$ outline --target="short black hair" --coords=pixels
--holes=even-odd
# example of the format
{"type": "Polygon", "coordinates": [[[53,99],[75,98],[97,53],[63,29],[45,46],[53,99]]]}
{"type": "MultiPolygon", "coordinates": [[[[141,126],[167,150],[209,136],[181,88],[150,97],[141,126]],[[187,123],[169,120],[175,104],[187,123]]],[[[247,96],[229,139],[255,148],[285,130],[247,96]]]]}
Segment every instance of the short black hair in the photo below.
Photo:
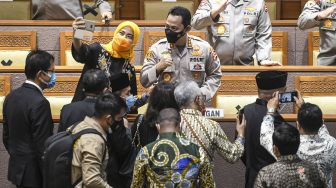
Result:
{"type": "Polygon", "coordinates": [[[171,8],[168,14],[168,16],[170,15],[177,16],[181,16],[182,18],[182,24],[183,24],[185,28],[190,25],[191,25],[191,14],[189,10],[187,8],[179,6],[174,6],[176,7],[171,8]]]}
{"type": "Polygon", "coordinates": [[[300,135],[298,129],[293,126],[287,123],[284,124],[279,126],[275,128],[275,130],[272,137],[273,143],[278,148],[280,153],[282,156],[287,155],[292,155],[296,154],[300,144],[300,135]]]}
{"type": "Polygon", "coordinates": [[[323,115],[321,110],[317,105],[309,103],[303,103],[301,107],[298,112],[298,118],[297,118],[300,125],[306,132],[311,133],[317,133],[320,128],[323,124],[323,115]]]}
{"type": "Polygon", "coordinates": [[[108,87],[109,81],[108,77],[106,75],[103,70],[97,69],[90,69],[84,74],[83,79],[83,85],[85,92],[90,93],[99,94],[103,92],[106,87],[108,87]]]}
{"type": "Polygon", "coordinates": [[[28,55],[26,59],[25,66],[25,74],[28,80],[29,79],[34,79],[36,78],[36,74],[40,71],[45,71],[46,73],[54,60],[54,56],[49,53],[45,51],[41,50],[32,50],[28,55]]]}
{"type": "Polygon", "coordinates": [[[176,109],[172,108],[166,108],[162,110],[159,113],[158,119],[157,119],[159,124],[160,123],[161,123],[165,121],[172,122],[176,122],[174,123],[179,124],[181,120],[180,114],[179,113],[176,109]]]}
{"type": "Polygon", "coordinates": [[[113,117],[119,113],[120,113],[122,109],[127,109],[126,103],[120,96],[110,93],[104,93],[99,96],[95,104],[95,111],[94,116],[97,117],[101,117],[105,115],[112,115],[113,117]]]}

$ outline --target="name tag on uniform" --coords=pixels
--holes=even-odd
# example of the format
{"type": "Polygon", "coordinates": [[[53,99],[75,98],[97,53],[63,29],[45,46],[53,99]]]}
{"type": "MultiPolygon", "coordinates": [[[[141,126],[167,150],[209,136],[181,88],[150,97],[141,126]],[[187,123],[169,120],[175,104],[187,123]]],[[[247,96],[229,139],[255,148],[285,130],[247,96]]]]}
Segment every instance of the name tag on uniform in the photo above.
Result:
{"type": "Polygon", "coordinates": [[[205,117],[212,118],[223,118],[224,116],[224,109],[211,108],[207,108],[205,113],[205,117]]]}
{"type": "Polygon", "coordinates": [[[205,71],[204,57],[191,57],[190,60],[190,71],[205,71]]]}

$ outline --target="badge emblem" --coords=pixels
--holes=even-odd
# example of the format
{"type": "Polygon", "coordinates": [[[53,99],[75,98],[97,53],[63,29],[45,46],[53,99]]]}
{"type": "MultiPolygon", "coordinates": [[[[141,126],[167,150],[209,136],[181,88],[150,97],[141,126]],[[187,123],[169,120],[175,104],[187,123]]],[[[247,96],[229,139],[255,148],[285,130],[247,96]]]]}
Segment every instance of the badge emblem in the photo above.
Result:
{"type": "Polygon", "coordinates": [[[164,72],[163,75],[163,80],[167,82],[171,82],[172,78],[172,77],[171,73],[167,72],[164,72]]]}
{"type": "Polygon", "coordinates": [[[226,29],[224,25],[219,25],[217,28],[217,34],[220,35],[224,35],[226,31],[226,29]]]}
{"type": "Polygon", "coordinates": [[[196,45],[193,45],[192,57],[193,56],[201,56],[202,54],[202,52],[200,46],[196,45]]]}
{"type": "Polygon", "coordinates": [[[331,20],[329,19],[328,19],[324,21],[324,27],[330,29],[332,29],[332,25],[333,25],[331,20]]]}

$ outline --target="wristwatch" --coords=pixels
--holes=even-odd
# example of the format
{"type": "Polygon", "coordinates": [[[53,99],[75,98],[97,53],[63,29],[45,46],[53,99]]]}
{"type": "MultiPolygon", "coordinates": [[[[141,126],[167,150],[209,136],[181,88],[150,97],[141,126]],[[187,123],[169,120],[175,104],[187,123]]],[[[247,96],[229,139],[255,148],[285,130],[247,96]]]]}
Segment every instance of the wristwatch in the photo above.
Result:
{"type": "Polygon", "coordinates": [[[276,109],[274,108],[268,108],[267,113],[268,114],[273,115],[276,111],[276,109]]]}

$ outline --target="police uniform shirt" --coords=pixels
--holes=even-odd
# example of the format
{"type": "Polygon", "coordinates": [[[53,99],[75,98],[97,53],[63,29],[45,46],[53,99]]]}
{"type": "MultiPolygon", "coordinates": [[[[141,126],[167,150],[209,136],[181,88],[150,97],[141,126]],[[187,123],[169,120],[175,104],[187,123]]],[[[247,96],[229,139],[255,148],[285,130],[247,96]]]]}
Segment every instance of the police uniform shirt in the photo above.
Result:
{"type": "Polygon", "coordinates": [[[319,12],[336,5],[336,0],[309,0],[306,4],[298,20],[298,24],[299,28],[304,30],[319,26],[320,30],[320,52],[318,56],[318,65],[336,65],[336,11],[325,19],[317,22],[316,18],[319,12]]]}
{"type": "Polygon", "coordinates": [[[202,29],[207,27],[209,35],[209,41],[216,51],[220,59],[222,65],[253,65],[253,55],[255,54],[258,62],[265,60],[271,60],[272,42],[271,33],[272,35],[272,28],[271,23],[264,0],[232,0],[224,11],[214,20],[211,17],[210,12],[217,7],[219,7],[222,2],[221,0],[203,0],[192,19],[192,26],[196,29],[202,29]]]}
{"type": "Polygon", "coordinates": [[[211,99],[216,92],[220,84],[220,79],[222,75],[221,71],[220,62],[215,51],[213,49],[209,44],[209,43],[195,36],[188,35],[187,45],[181,52],[173,45],[168,43],[166,38],[160,40],[152,46],[147,53],[144,62],[140,75],[141,79],[141,83],[144,87],[148,87],[158,81],[165,80],[174,83],[178,83],[189,80],[197,82],[201,89],[203,95],[206,95],[206,99],[211,99]],[[156,69],[155,65],[160,62],[161,58],[168,54],[171,56],[173,61],[173,65],[169,67],[159,75],[156,74],[156,69]]]}
{"type": "MultiPolygon", "coordinates": [[[[31,19],[42,20],[65,20],[74,19],[78,17],[83,17],[82,4],[81,0],[32,0],[33,12],[33,18],[31,19]]],[[[108,2],[104,0],[94,0],[95,4],[98,5],[100,12],[111,12],[111,8],[108,2]]]]}

